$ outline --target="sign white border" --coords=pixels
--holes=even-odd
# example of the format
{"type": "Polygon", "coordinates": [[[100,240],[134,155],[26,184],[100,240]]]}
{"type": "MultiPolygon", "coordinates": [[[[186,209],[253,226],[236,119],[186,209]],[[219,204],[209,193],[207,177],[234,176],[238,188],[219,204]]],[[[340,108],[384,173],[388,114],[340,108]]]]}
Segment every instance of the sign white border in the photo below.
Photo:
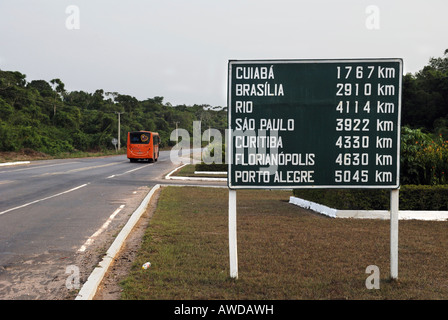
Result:
{"type": "Polygon", "coordinates": [[[227,89],[228,125],[228,150],[227,154],[228,172],[228,188],[233,190],[240,189],[312,189],[310,188],[322,189],[398,189],[400,185],[400,155],[401,115],[402,93],[403,65],[403,59],[399,58],[359,58],[355,59],[302,59],[280,60],[273,59],[267,60],[228,60],[228,85],[227,89]],[[374,62],[378,63],[385,62],[398,62],[399,66],[398,106],[397,115],[398,116],[397,131],[397,159],[396,178],[395,185],[308,185],[299,186],[287,185],[265,186],[260,185],[256,186],[237,186],[231,185],[231,181],[233,153],[232,138],[231,119],[232,97],[231,99],[232,77],[232,66],[239,64],[287,64],[296,63],[305,64],[328,63],[367,63],[374,62]]]}

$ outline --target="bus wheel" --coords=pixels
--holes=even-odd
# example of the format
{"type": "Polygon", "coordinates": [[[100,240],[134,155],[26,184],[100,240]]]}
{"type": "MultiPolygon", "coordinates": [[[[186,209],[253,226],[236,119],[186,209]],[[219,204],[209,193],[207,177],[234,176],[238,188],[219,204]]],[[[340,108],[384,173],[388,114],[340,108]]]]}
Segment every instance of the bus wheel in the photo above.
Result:
{"type": "Polygon", "coordinates": [[[137,159],[129,158],[131,159],[129,159],[131,163],[133,163],[137,161],[137,159]]]}

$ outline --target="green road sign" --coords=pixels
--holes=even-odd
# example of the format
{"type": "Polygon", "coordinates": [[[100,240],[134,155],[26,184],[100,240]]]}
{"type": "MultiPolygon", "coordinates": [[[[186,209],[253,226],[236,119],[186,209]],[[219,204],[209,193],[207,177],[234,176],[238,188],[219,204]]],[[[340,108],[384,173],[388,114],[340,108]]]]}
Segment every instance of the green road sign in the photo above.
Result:
{"type": "Polygon", "coordinates": [[[228,119],[229,123],[228,160],[229,165],[228,184],[230,189],[247,188],[384,188],[394,189],[399,187],[400,113],[401,107],[402,59],[358,59],[354,60],[282,60],[228,61],[228,119]]]}

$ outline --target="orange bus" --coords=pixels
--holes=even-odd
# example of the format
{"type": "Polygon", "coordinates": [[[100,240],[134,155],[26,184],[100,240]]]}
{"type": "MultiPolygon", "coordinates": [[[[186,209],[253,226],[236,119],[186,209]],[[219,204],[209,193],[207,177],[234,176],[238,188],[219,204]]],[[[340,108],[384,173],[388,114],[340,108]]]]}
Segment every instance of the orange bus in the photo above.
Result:
{"type": "Polygon", "coordinates": [[[133,132],[128,132],[127,141],[127,157],[131,162],[135,162],[139,159],[145,160],[146,159],[151,162],[157,161],[159,157],[159,152],[160,138],[158,132],[142,131],[137,131],[133,132]]]}

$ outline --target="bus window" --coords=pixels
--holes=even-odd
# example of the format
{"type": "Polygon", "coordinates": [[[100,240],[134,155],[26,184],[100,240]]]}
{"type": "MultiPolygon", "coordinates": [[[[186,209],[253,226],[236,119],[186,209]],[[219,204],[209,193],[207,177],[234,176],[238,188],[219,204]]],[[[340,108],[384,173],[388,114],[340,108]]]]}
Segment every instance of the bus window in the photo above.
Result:
{"type": "Polygon", "coordinates": [[[150,140],[150,133],[134,132],[130,132],[130,140],[131,144],[149,144],[150,140]]]}

